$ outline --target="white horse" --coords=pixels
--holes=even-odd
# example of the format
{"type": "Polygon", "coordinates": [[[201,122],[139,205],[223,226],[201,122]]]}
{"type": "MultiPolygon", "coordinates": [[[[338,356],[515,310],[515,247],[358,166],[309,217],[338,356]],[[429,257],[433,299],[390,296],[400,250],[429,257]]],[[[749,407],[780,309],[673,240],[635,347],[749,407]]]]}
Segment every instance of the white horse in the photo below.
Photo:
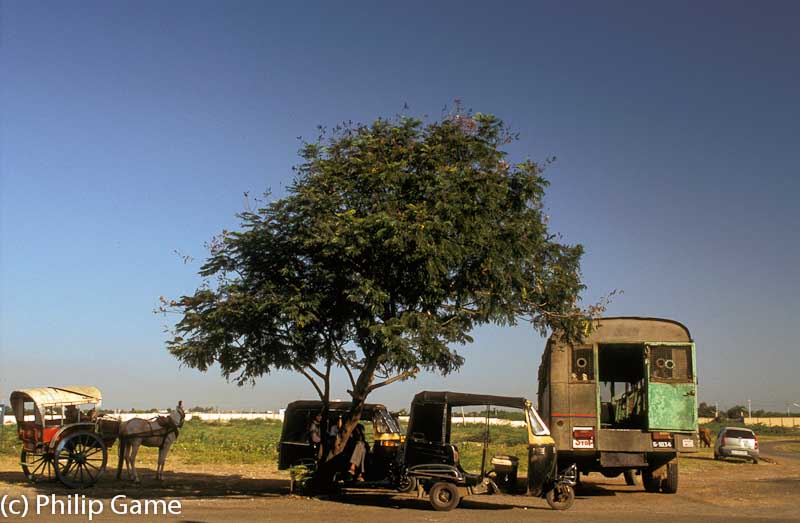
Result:
{"type": "Polygon", "coordinates": [[[157,447],[159,450],[156,480],[163,480],[163,473],[165,461],[170,448],[178,438],[179,430],[184,425],[185,415],[181,400],[179,401],[176,409],[167,416],[160,416],[154,419],[148,420],[140,418],[133,418],[121,424],[119,432],[119,459],[117,471],[117,480],[121,477],[123,459],[125,463],[129,478],[138,484],[140,480],[135,467],[135,460],[140,446],[157,447]]]}

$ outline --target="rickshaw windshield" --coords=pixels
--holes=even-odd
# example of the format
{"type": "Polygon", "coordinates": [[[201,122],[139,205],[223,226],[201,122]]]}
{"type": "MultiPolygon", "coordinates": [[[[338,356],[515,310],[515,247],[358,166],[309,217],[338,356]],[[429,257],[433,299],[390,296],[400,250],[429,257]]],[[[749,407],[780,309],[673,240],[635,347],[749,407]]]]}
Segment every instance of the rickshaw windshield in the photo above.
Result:
{"type": "Polygon", "coordinates": [[[527,415],[531,429],[534,435],[539,436],[543,436],[550,435],[550,431],[540,417],[538,413],[532,406],[528,406],[526,410],[527,411],[527,415]]]}
{"type": "Polygon", "coordinates": [[[373,417],[374,429],[377,434],[396,434],[400,433],[400,429],[393,417],[386,412],[380,409],[375,412],[373,417]]]}

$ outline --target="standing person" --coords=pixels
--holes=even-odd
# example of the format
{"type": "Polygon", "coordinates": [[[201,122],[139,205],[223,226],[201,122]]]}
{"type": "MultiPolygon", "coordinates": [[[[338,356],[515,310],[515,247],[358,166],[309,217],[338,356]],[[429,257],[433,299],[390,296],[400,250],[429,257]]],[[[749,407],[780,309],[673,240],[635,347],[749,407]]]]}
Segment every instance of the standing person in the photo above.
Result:
{"type": "Polygon", "coordinates": [[[351,439],[354,443],[354,448],[350,458],[350,465],[348,473],[351,477],[355,477],[357,481],[364,481],[365,461],[369,448],[365,438],[365,429],[363,424],[358,424],[351,435],[351,439]]]}
{"type": "Polygon", "coordinates": [[[328,436],[328,447],[330,450],[330,454],[332,454],[336,441],[339,431],[340,433],[342,422],[342,418],[340,414],[336,423],[331,423],[327,436],[328,436]]]}
{"type": "Polygon", "coordinates": [[[315,455],[318,459],[319,455],[320,444],[322,440],[321,433],[321,424],[322,416],[318,412],[310,424],[308,431],[308,436],[309,442],[312,446],[314,450],[315,455]]]}

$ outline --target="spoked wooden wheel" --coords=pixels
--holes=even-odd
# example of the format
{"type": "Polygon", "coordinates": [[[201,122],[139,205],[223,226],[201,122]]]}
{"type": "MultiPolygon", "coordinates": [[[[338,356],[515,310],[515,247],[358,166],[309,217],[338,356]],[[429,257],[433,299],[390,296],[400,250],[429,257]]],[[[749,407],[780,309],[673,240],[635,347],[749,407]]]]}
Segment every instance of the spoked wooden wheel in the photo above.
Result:
{"type": "Polygon", "coordinates": [[[27,479],[32,482],[51,481],[55,476],[53,458],[52,454],[46,453],[39,453],[22,450],[20,460],[21,467],[27,479]]]}
{"type": "Polygon", "coordinates": [[[57,446],[54,457],[55,472],[58,480],[66,486],[72,488],[84,488],[94,485],[105,470],[107,461],[107,449],[99,436],[90,432],[76,432],[66,436],[57,446]]]}

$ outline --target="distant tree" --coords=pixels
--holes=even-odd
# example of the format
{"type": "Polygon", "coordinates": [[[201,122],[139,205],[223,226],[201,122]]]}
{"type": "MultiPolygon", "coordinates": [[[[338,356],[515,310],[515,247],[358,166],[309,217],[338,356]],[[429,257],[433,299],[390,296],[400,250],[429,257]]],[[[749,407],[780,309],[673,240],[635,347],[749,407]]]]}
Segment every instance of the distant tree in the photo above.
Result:
{"type": "Polygon", "coordinates": [[[747,408],[740,405],[736,405],[726,410],[726,415],[728,419],[738,419],[743,417],[747,412],[747,408]]]}
{"type": "Polygon", "coordinates": [[[378,388],[413,376],[421,369],[447,374],[459,368],[465,360],[452,346],[468,344],[473,327],[488,323],[511,326],[524,319],[541,335],[554,328],[577,340],[588,326],[587,318],[603,309],[601,305],[579,308],[581,245],[567,245],[548,230],[548,216],[542,211],[546,182],[542,166],[529,160],[512,165],[501,148],[516,138],[495,116],[458,110],[429,125],[407,116],[391,121],[380,119],[369,125],[344,125],[303,146],[296,176],[287,196],[240,215],[241,231],[225,231],[211,243],[210,256],[199,272],[205,280],[194,294],[163,302],[162,310],[181,314],[167,349],[183,363],[205,372],[216,362],[224,375],[242,385],[276,369],[294,370],[307,378],[325,403],[330,397],[331,370],[342,367],[349,378],[353,406],[335,443],[334,454],[340,452],[359,420],[367,396],[378,388]]]}
{"type": "Polygon", "coordinates": [[[698,406],[698,417],[716,417],[716,410],[713,405],[709,405],[705,402],[701,402],[698,406]]]}
{"type": "Polygon", "coordinates": [[[208,406],[210,407],[198,406],[194,406],[188,410],[188,412],[205,413],[215,412],[218,410],[216,407],[208,406]]]}

